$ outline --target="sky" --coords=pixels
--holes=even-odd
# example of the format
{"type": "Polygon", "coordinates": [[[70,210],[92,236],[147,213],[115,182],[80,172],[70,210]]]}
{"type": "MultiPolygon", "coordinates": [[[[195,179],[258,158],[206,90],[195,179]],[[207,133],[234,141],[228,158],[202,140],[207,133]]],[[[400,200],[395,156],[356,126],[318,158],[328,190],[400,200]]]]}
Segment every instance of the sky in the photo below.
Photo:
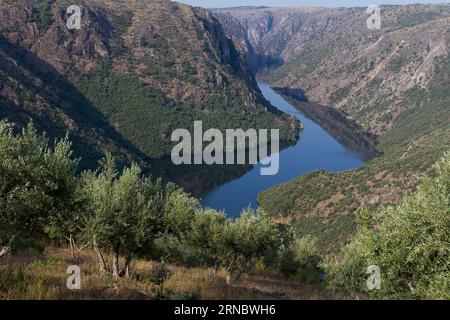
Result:
{"type": "Polygon", "coordinates": [[[381,4],[405,4],[418,3],[431,4],[450,3],[448,0],[281,0],[283,1],[277,0],[177,0],[175,1],[197,6],[211,8],[223,7],[244,6],[261,6],[284,7],[297,7],[306,6],[329,7],[350,7],[365,6],[381,4]]]}

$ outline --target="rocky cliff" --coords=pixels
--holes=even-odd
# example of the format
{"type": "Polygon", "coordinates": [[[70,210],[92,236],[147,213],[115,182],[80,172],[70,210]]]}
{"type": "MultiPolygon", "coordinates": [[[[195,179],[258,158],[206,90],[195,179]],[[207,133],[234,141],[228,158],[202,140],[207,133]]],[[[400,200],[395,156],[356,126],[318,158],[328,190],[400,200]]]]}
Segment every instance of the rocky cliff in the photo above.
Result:
{"type": "Polygon", "coordinates": [[[66,25],[68,19],[67,8],[73,3],[67,0],[19,1],[0,2],[0,34],[2,45],[0,49],[0,116],[16,122],[20,126],[31,120],[54,136],[60,136],[69,131],[80,150],[84,150],[95,159],[106,149],[120,155],[124,160],[165,157],[169,154],[172,144],[170,140],[171,132],[177,128],[193,128],[193,120],[204,120],[204,127],[229,128],[281,128],[284,141],[295,141],[300,125],[292,119],[275,111],[263,98],[244,58],[242,50],[226,37],[220,24],[208,11],[167,1],[114,0],[100,1],[78,1],[81,11],[81,29],[69,30],[66,25]]]}

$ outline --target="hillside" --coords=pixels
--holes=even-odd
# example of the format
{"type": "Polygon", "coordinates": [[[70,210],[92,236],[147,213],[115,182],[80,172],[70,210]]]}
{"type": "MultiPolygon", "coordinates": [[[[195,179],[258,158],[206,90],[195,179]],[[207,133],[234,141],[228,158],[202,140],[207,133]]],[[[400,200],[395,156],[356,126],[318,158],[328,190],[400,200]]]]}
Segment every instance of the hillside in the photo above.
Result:
{"type": "MultiPolygon", "coordinates": [[[[370,134],[377,136],[378,143],[376,147],[383,155],[368,162],[362,169],[336,174],[322,172],[312,173],[283,185],[277,186],[261,194],[259,200],[262,207],[275,216],[286,216],[303,233],[311,233],[320,236],[326,251],[335,250],[355,229],[353,211],[363,205],[373,206],[399,202],[407,192],[414,189],[419,175],[429,171],[432,164],[450,147],[450,93],[448,89],[450,76],[449,40],[450,6],[422,5],[382,7],[383,24],[381,30],[369,30],[366,26],[367,14],[365,8],[333,9],[283,8],[243,9],[219,11],[219,15],[230,15],[247,29],[247,40],[254,46],[256,53],[264,53],[282,65],[264,76],[274,87],[281,88],[284,93],[294,90],[304,90],[308,100],[335,108],[370,134]]],[[[311,111],[305,113],[314,114],[318,112],[314,104],[310,104],[311,111]]],[[[292,102],[293,96],[285,95],[292,102]]]]}
{"type": "Polygon", "coordinates": [[[216,19],[205,10],[166,1],[83,1],[77,2],[82,9],[82,25],[80,30],[66,29],[67,9],[71,2],[64,0],[34,0],[28,1],[1,2],[0,7],[0,32],[2,44],[0,55],[0,90],[1,118],[7,118],[21,126],[32,120],[39,129],[47,131],[51,136],[60,137],[68,131],[75,142],[77,154],[83,154],[85,160],[84,167],[92,167],[104,150],[110,150],[125,162],[164,158],[168,156],[173,145],[170,141],[172,130],[179,128],[192,129],[194,120],[202,120],[205,128],[280,128],[284,143],[293,143],[298,135],[299,123],[275,111],[263,98],[241,52],[225,35],[216,19]]]}
{"type": "Polygon", "coordinates": [[[340,299],[344,297],[334,293],[316,284],[311,284],[303,282],[289,281],[279,275],[268,272],[254,272],[242,278],[239,284],[226,284],[226,273],[223,269],[215,276],[212,268],[198,267],[194,268],[177,265],[168,265],[169,275],[163,284],[162,293],[157,281],[153,280],[152,268],[158,265],[157,262],[140,259],[134,263],[135,273],[133,279],[122,279],[117,283],[104,274],[96,273],[97,264],[94,253],[89,251],[81,254],[79,265],[84,270],[83,275],[82,290],[78,291],[69,290],[64,285],[67,280],[66,266],[74,263],[69,250],[55,247],[49,247],[43,252],[29,250],[0,262],[0,300],[26,299],[53,300],[321,300],[340,299]]]}

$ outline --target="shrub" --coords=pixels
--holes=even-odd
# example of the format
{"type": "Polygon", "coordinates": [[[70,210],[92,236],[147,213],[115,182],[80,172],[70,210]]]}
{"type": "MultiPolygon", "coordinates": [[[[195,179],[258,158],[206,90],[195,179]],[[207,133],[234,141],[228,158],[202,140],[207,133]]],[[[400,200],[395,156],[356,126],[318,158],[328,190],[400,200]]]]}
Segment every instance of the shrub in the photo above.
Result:
{"type": "Polygon", "coordinates": [[[34,9],[32,19],[37,25],[39,31],[45,31],[50,27],[54,20],[53,21],[53,16],[51,10],[52,3],[55,1],[51,0],[44,0],[39,2],[36,8],[34,9]]]}
{"type": "Polygon", "coordinates": [[[310,280],[314,281],[318,278],[317,273],[317,269],[320,259],[318,247],[316,239],[308,235],[300,238],[296,235],[294,235],[287,244],[282,245],[280,248],[278,258],[278,267],[282,274],[288,277],[300,278],[303,280],[310,280]]]}
{"type": "Polygon", "coordinates": [[[219,241],[219,260],[229,273],[230,279],[237,279],[243,274],[247,272],[253,267],[261,256],[265,256],[271,249],[278,247],[281,241],[279,231],[262,210],[255,212],[250,208],[246,208],[238,219],[229,222],[224,226],[223,237],[219,241]]]}

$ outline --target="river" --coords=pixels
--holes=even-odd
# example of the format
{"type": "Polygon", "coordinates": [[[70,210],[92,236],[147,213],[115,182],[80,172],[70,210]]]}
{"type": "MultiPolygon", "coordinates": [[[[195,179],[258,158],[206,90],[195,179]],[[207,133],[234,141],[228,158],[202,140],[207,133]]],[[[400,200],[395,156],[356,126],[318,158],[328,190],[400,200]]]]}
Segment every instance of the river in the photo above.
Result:
{"type": "Polygon", "coordinates": [[[297,144],[280,152],[280,164],[278,174],[273,176],[260,176],[260,164],[254,166],[251,170],[241,177],[216,189],[205,196],[202,202],[204,206],[224,211],[230,217],[238,217],[244,207],[257,208],[257,198],[259,193],[268,189],[275,185],[286,182],[309,172],[323,169],[332,172],[339,172],[360,167],[365,163],[365,155],[352,151],[340,143],[316,123],[307,117],[264,82],[259,80],[258,84],[265,98],[280,110],[294,116],[303,123],[304,129],[297,144]]]}

